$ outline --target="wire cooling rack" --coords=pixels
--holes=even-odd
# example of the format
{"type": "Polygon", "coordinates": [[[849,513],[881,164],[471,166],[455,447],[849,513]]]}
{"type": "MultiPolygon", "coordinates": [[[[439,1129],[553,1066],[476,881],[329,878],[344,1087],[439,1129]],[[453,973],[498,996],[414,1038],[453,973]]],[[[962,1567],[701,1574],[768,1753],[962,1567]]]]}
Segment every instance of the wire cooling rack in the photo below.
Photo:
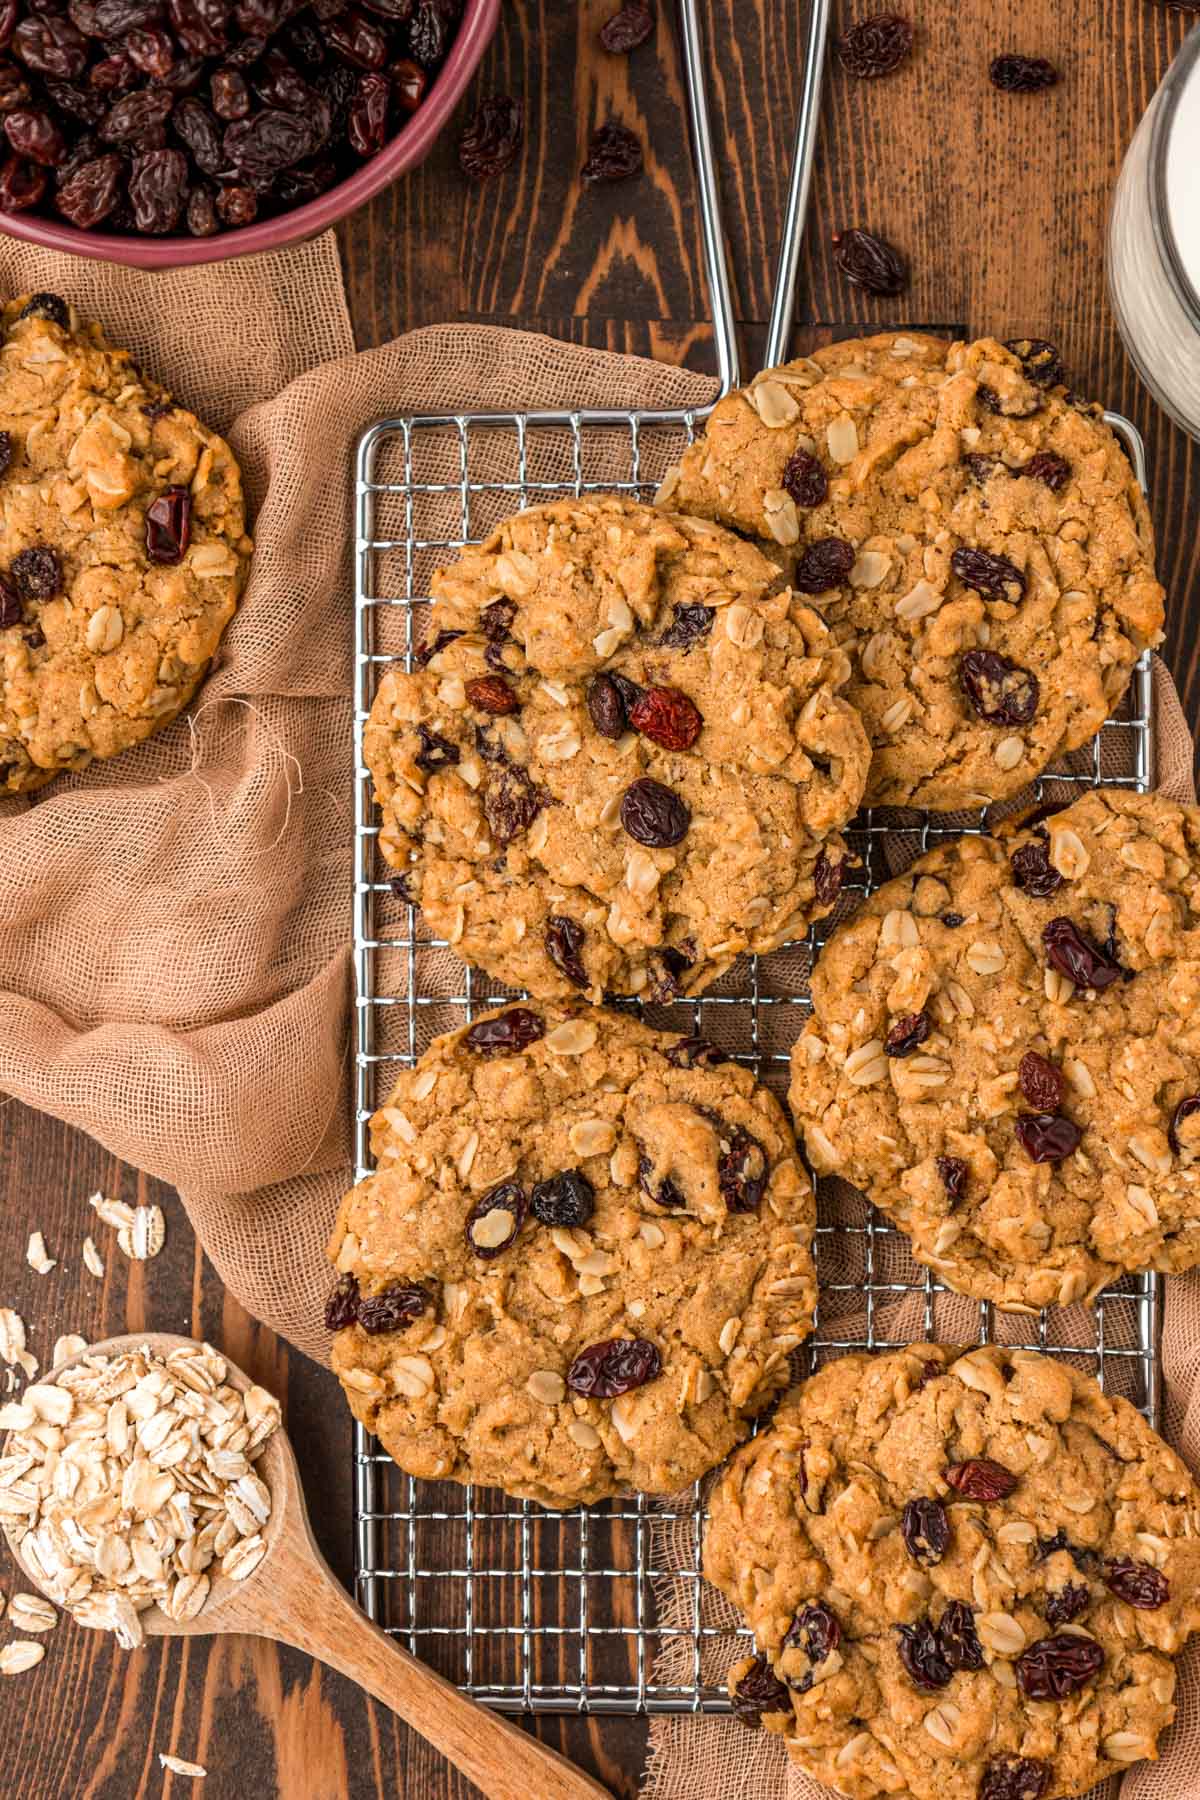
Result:
{"type": "MultiPolygon", "coordinates": [[[[354,1458],[357,1591],[363,1606],[388,1632],[480,1700],[504,1710],[648,1713],[728,1710],[727,1696],[704,1680],[700,1561],[704,1508],[699,1488],[668,1513],[639,1497],[561,1514],[495,1491],[413,1481],[356,1428],[354,1458]],[[655,1614],[657,1520],[691,1545],[690,1567],[670,1574],[691,1589],[669,1626],[655,1614]],[[670,1646],[671,1678],[654,1678],[655,1657],[670,1646]]],[[[355,1130],[359,1177],[370,1169],[368,1122],[397,1077],[439,1035],[506,997],[506,991],[463,965],[390,888],[362,748],[362,733],[382,671],[421,641],[432,571],[521,506],[599,491],[648,497],[704,423],[706,411],[608,412],[590,410],[413,417],[380,422],[360,440],[357,469],[355,581],[356,720],[354,941],[356,985],[355,1130]]],[[[906,1239],[864,1204],[848,1224],[843,1202],[836,1227],[820,1193],[815,1253],[821,1297],[814,1333],[797,1357],[798,1376],[841,1353],[888,1348],[887,1319],[906,1300],[912,1335],[962,1338],[963,1301],[957,1299],[953,1332],[942,1323],[950,1296],[910,1255],[906,1239]]],[[[806,976],[829,923],[796,946],[741,962],[699,1000],[645,1011],[655,1025],[702,1032],[782,1093],[789,1051],[809,1011],[806,976]]],[[[1129,1276],[1097,1298],[1090,1344],[1067,1343],[1061,1312],[1025,1317],[978,1307],[976,1336],[1068,1357],[1157,1422],[1159,1278],[1129,1276]]],[[[705,91],[697,0],[679,0],[681,39],[721,392],[738,384],[738,361],[705,91]]],[[[1141,790],[1153,785],[1152,683],[1148,655],[1138,665],[1123,706],[1088,748],[1035,784],[1038,799],[1067,799],[1102,780],[1141,790]]],[[[829,0],[810,0],[806,68],[768,346],[768,363],[787,357],[799,236],[812,160],[829,0]]],[[[847,884],[846,909],[894,872],[888,858],[910,856],[963,829],[933,815],[866,812],[849,835],[860,866],[847,884]]],[[[1128,420],[1108,414],[1145,489],[1142,441],[1128,420]]],[[[979,833],[987,824],[983,811],[965,829],[979,833]]]]}

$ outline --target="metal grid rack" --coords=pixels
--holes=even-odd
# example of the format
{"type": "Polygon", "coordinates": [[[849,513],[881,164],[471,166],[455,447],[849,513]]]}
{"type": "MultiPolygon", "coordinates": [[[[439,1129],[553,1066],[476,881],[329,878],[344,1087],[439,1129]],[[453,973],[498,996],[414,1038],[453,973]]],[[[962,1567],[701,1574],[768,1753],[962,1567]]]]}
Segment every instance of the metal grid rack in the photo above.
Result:
{"type": "MultiPolygon", "coordinates": [[[[639,1497],[564,1514],[489,1490],[413,1481],[357,1429],[354,1456],[357,1588],[362,1605],[387,1631],[482,1701],[501,1709],[611,1713],[725,1711],[727,1696],[704,1680],[699,1564],[705,1506],[699,1488],[670,1513],[639,1497]],[[657,1521],[683,1534],[691,1549],[687,1601],[670,1628],[655,1613],[657,1521]],[[672,1676],[655,1680],[655,1656],[670,1646],[672,1676]]],[[[578,411],[417,417],[380,422],[363,436],[358,449],[355,574],[356,727],[354,942],[356,983],[356,1156],[360,1177],[369,1171],[368,1121],[403,1067],[411,1066],[433,1037],[505,998],[505,991],[461,964],[389,887],[362,750],[362,732],[382,670],[420,641],[431,571],[517,508],[564,496],[614,491],[646,499],[705,420],[695,412],[578,411]]],[[[917,1334],[938,1338],[948,1292],[912,1261],[905,1238],[869,1208],[834,1228],[821,1198],[814,1250],[822,1298],[813,1335],[798,1355],[797,1375],[847,1351],[888,1348],[886,1310],[907,1299],[917,1334]],[[863,1329],[852,1336],[844,1323],[852,1308],[863,1329]]],[[[698,1000],[646,1011],[650,1022],[717,1040],[778,1091],[786,1084],[787,1054],[809,1010],[804,976],[828,929],[819,926],[802,945],[740,963],[698,1000]]],[[[1058,1312],[1023,1318],[978,1307],[976,1335],[1071,1357],[1157,1422],[1159,1278],[1129,1276],[1100,1296],[1094,1310],[1094,1343],[1082,1349],[1063,1340],[1058,1312]]],[[[680,26],[721,391],[738,384],[738,361],[704,86],[697,0],[679,0],[680,26]]],[[[1064,798],[1101,780],[1139,789],[1153,786],[1152,682],[1148,655],[1137,666],[1126,701],[1090,746],[1036,784],[1038,798],[1064,798]]],[[[829,0],[810,0],[807,61],[768,346],[767,363],[785,359],[790,335],[796,255],[812,160],[829,0]]],[[[965,828],[932,815],[866,812],[849,836],[861,863],[847,893],[867,894],[891,873],[888,850],[910,856],[965,828]]],[[[1108,414],[1145,488],[1142,441],[1127,420],[1108,414]]],[[[986,829],[983,811],[965,829],[986,829]]]]}

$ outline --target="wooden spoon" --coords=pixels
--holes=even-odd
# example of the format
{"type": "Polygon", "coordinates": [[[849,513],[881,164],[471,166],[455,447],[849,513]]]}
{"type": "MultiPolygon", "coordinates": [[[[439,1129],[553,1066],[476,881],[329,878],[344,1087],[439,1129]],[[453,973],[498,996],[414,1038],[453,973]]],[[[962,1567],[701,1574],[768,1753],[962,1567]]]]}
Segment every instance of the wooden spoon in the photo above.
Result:
{"type": "MultiPolygon", "coordinates": [[[[272,1512],[264,1531],[268,1551],[248,1579],[235,1582],[211,1565],[209,1598],[199,1616],[180,1623],[153,1606],[139,1616],[147,1635],[257,1634],[292,1645],[338,1670],[396,1713],[492,1800],[596,1800],[609,1792],[525,1731],[477,1704],[386,1636],[353,1602],[321,1556],[308,1519],[295,1454],[282,1427],[268,1439],[255,1466],[272,1495],[272,1512]]],[[[146,1345],[162,1358],[178,1348],[198,1348],[197,1341],[162,1333],[140,1333],[93,1343],[84,1354],[116,1355],[146,1345]]],[[[21,1568],[36,1587],[42,1584],[21,1558],[11,1525],[4,1530],[21,1568]]],[[[230,1362],[226,1380],[242,1392],[254,1384],[230,1362]]],[[[81,1359],[75,1357],[43,1377],[49,1383],[81,1359]]]]}

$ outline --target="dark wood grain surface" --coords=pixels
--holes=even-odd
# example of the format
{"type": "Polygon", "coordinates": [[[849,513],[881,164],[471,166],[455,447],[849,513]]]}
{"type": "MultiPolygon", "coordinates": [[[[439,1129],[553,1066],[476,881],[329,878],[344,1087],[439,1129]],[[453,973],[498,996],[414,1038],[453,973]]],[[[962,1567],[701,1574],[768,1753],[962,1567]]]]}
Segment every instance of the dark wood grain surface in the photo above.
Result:
{"type": "MultiPolygon", "coordinates": [[[[1077,387],[1132,415],[1147,437],[1161,571],[1171,599],[1166,652],[1194,722],[1200,712],[1200,471],[1197,448],[1171,427],[1133,378],[1105,300],[1102,246],[1107,201],[1125,147],[1188,22],[1155,0],[992,0],[903,0],[920,25],[914,60],[887,82],[859,85],[830,70],[802,268],[796,347],[817,327],[959,322],[973,330],[1056,339],[1077,387]],[[899,300],[873,300],[845,287],[832,264],[830,234],[850,224],[883,231],[912,261],[912,288],[899,300]],[[1058,90],[1030,98],[998,95],[984,79],[990,55],[1012,49],[1052,56],[1065,72],[1058,90]]],[[[520,163],[497,184],[472,189],[457,172],[453,129],[421,169],[347,223],[340,234],[358,344],[369,347],[413,326],[455,318],[517,324],[578,342],[710,365],[710,343],[672,5],[661,0],[657,38],[627,61],[600,52],[594,34],[617,0],[506,0],[500,32],[462,111],[489,90],[523,95],[529,130],[520,163]],[[581,190],[577,175],[592,128],[610,115],[635,128],[646,143],[646,173],[622,187],[581,190]]],[[[134,1800],[191,1786],[160,1774],[158,1752],[166,1749],[209,1767],[203,1800],[364,1800],[377,1794],[424,1800],[473,1792],[386,1713],[302,1657],[254,1640],[158,1645],[129,1657],[100,1636],[63,1626],[50,1636],[41,1669],[0,1683],[0,1791],[29,1800],[134,1800]]],[[[199,1251],[173,1196],[57,1123],[0,1101],[0,1299],[26,1317],[40,1353],[64,1330],[97,1337],[148,1326],[207,1335],[285,1400],[319,1538],[336,1569],[349,1575],[352,1525],[348,1426],[333,1381],[257,1325],[227,1297],[199,1251]],[[103,1282],[83,1273],[78,1250],[89,1223],[85,1197],[98,1187],[132,1201],[154,1194],[168,1215],[168,1247],[154,1264],[132,1265],[113,1249],[103,1282]],[[25,1265],[25,1242],[36,1225],[65,1267],[42,1279],[25,1265]]],[[[803,0],[710,0],[710,69],[737,305],[748,360],[763,342],[801,62],[803,0]]],[[[641,1721],[542,1717],[534,1727],[623,1796],[636,1793],[646,1737],[641,1721]]],[[[835,27],[872,6],[835,4],[835,27]]],[[[12,1592],[13,1570],[3,1567],[0,1591],[12,1592]]]]}

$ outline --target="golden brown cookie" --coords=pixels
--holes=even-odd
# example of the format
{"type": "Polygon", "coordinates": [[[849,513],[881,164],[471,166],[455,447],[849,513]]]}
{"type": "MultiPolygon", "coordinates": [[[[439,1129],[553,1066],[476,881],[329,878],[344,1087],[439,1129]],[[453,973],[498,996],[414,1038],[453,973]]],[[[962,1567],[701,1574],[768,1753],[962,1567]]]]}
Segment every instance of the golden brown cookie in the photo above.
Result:
{"type": "Polygon", "coordinates": [[[109,349],[98,327],[82,321],[56,295],[38,294],[5,305],[0,330],[0,794],[38,789],[64,770],[79,770],[145,739],[173,719],[194,695],[238,602],[250,555],[239,472],[227,445],[137,370],[128,352],[109,349]]]}
{"type": "Polygon", "coordinates": [[[345,1197],[329,1251],[341,1279],[330,1301],[334,1367],[355,1413],[406,1471],[423,1478],[483,1482],[555,1507],[596,1500],[630,1489],[675,1492],[718,1463],[787,1380],[787,1356],[811,1328],[816,1291],[810,1251],[815,1205],[781,1106],[750,1074],[699,1039],[656,1032],[624,1013],[532,1005],[509,1007],[435,1041],[371,1122],[377,1170],[345,1197]]]}
{"type": "Polygon", "coordinates": [[[1012,1308],[1068,1304],[1131,1269],[1183,1270],[1200,1262],[1200,813],[1159,797],[1108,788],[999,841],[971,836],[939,847],[876,892],[824,948],[813,978],[813,1015],[793,1050],[790,1101],[816,1171],[841,1175],[861,1188],[910,1235],[915,1254],[953,1288],[1012,1308]]]}
{"type": "Polygon", "coordinates": [[[384,815],[379,844],[431,926],[462,956],[506,984],[544,996],[616,993],[664,998],[705,988],[745,950],[765,951],[802,932],[837,896],[845,853],[839,834],[859,804],[869,753],[860,722],[840,694],[849,668],[817,613],[755,548],[719,528],[614,497],[564,501],[517,515],[436,577],[428,636],[412,672],[391,672],[380,685],[366,732],[365,753],[384,815]]]}
{"type": "Polygon", "coordinates": [[[989,339],[953,345],[920,335],[888,333],[839,343],[762,375],[716,405],[706,430],[662,486],[661,503],[723,522],[770,543],[798,589],[809,594],[855,662],[848,697],[859,708],[874,750],[867,802],[948,810],[1015,794],[1048,765],[1088,739],[1119,703],[1138,653],[1160,640],[1164,609],[1147,506],[1119,442],[1097,413],[1068,395],[1053,347],[1025,342],[1010,348],[989,339]]]}
{"type": "Polygon", "coordinates": [[[1174,1717],[1175,1655],[1200,1626],[1200,1494],[1187,1468],[1126,1401],[1109,1397],[1069,1363],[1018,1350],[918,1345],[889,1355],[840,1357],[784,1399],[770,1427],[737,1453],[715,1493],[704,1546],[707,1576],[744,1612],[761,1653],[729,1671],[735,1711],[784,1735],[790,1755],[812,1777],[854,1800],[886,1795],[915,1800],[1045,1800],[1078,1793],[1156,1752],[1157,1739],[1174,1717]]]}

